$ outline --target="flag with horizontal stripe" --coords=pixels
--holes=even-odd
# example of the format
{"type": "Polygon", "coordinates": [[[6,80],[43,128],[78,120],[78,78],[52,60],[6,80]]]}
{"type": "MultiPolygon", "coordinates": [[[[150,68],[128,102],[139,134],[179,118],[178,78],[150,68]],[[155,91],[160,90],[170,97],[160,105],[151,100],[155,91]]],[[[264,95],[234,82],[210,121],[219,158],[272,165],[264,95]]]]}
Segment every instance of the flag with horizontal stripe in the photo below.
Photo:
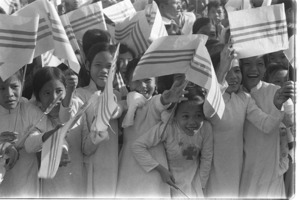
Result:
{"type": "Polygon", "coordinates": [[[60,163],[64,139],[67,133],[75,124],[85,112],[95,99],[96,98],[92,96],[90,100],[83,105],[71,119],[56,132],[44,143],[42,148],[41,165],[38,175],[39,178],[45,178],[50,179],[54,177],[58,169],[60,163]]]}
{"type": "Polygon", "coordinates": [[[34,57],[34,52],[36,45],[37,40],[38,24],[39,19],[38,16],[33,18],[15,16],[7,15],[0,15],[0,63],[3,63],[0,67],[0,75],[3,81],[8,78],[20,69],[20,68],[29,63],[31,63],[34,57]]]}
{"type": "Polygon", "coordinates": [[[133,80],[137,80],[147,78],[167,75],[179,73],[183,73],[186,75],[186,79],[208,90],[207,101],[211,105],[213,114],[217,113],[218,117],[222,117],[225,106],[221,92],[209,54],[205,46],[208,37],[204,35],[198,34],[196,35],[166,36],[158,39],[153,42],[140,60],[133,74],[133,80]]]}
{"type": "Polygon", "coordinates": [[[125,0],[118,3],[108,7],[103,10],[104,14],[112,21],[116,24],[119,23],[123,22],[126,18],[136,13],[136,11],[133,6],[130,0],[125,0]]]}
{"type": "Polygon", "coordinates": [[[81,41],[84,34],[87,30],[92,29],[98,29],[107,30],[106,24],[104,18],[102,6],[102,1],[85,6],[79,8],[64,15],[60,16],[65,29],[70,41],[73,39],[79,40],[81,41]],[[66,18],[69,20],[63,19],[61,18],[66,18]]]}
{"type": "Polygon", "coordinates": [[[276,51],[288,49],[288,39],[286,18],[283,4],[279,4],[277,5],[267,6],[251,9],[237,11],[228,13],[229,23],[230,23],[231,39],[233,43],[233,47],[237,53],[239,58],[243,58],[266,54],[276,51]]]}
{"type": "Polygon", "coordinates": [[[70,68],[77,73],[79,73],[80,66],[70,43],[67,35],[63,26],[56,10],[52,3],[42,0],[37,0],[24,7],[16,13],[14,15],[26,17],[40,16],[39,23],[38,34],[37,39],[37,43],[35,51],[35,57],[40,55],[50,50],[54,49],[54,55],[60,58],[67,59],[69,64],[70,68]]]}
{"type": "Polygon", "coordinates": [[[115,76],[116,70],[116,65],[119,49],[119,45],[121,44],[118,44],[111,67],[109,71],[109,72],[106,84],[103,92],[101,93],[99,90],[98,97],[97,106],[96,110],[96,114],[91,126],[91,136],[92,140],[98,140],[96,139],[100,137],[99,136],[98,134],[105,134],[102,132],[106,132],[106,134],[100,136],[101,140],[104,140],[109,138],[109,137],[106,131],[109,126],[109,122],[113,114],[117,107],[117,101],[116,97],[113,92],[113,81],[115,76]]]}

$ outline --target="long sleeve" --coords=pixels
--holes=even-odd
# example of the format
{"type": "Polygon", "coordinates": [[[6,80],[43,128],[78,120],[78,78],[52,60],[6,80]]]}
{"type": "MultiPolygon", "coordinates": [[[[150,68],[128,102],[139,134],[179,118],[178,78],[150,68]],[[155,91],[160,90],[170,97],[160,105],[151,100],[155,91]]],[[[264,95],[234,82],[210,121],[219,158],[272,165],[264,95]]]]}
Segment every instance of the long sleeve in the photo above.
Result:
{"type": "MultiPolygon", "coordinates": [[[[151,155],[148,150],[150,148],[157,145],[165,140],[165,138],[163,138],[162,131],[165,125],[163,122],[160,123],[156,125],[147,132],[141,136],[132,144],[131,148],[134,156],[137,161],[143,169],[147,172],[151,171],[153,169],[159,165],[159,164],[151,155]]],[[[166,130],[165,134],[168,131],[166,130]]]]}
{"type": "Polygon", "coordinates": [[[266,133],[271,133],[271,132],[274,128],[278,126],[278,125],[282,120],[284,116],[284,112],[279,110],[274,106],[274,110],[276,111],[271,114],[267,114],[260,109],[256,104],[254,100],[254,99],[249,96],[248,97],[248,101],[246,118],[255,126],[263,132],[266,133]]]}
{"type": "Polygon", "coordinates": [[[209,176],[211,168],[212,161],[213,155],[213,137],[212,128],[209,122],[205,122],[203,125],[203,134],[203,144],[201,152],[200,163],[200,177],[202,188],[206,188],[206,186],[209,176]]]}
{"type": "Polygon", "coordinates": [[[171,104],[165,105],[164,106],[161,102],[161,94],[153,96],[151,100],[149,101],[153,101],[150,103],[152,103],[150,108],[151,110],[151,112],[156,119],[161,119],[161,113],[168,108],[171,104]]]}

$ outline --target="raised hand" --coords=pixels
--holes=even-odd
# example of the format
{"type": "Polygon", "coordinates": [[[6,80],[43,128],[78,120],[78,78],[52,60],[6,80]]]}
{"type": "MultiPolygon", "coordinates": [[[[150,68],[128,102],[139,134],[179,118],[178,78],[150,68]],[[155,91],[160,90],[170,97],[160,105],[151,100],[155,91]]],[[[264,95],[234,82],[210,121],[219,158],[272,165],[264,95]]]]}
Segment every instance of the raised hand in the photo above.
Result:
{"type": "Polygon", "coordinates": [[[281,88],[277,90],[274,96],[273,102],[277,109],[281,110],[281,108],[284,102],[286,102],[290,97],[294,102],[295,95],[295,91],[294,82],[292,81],[286,81],[281,88]]]}

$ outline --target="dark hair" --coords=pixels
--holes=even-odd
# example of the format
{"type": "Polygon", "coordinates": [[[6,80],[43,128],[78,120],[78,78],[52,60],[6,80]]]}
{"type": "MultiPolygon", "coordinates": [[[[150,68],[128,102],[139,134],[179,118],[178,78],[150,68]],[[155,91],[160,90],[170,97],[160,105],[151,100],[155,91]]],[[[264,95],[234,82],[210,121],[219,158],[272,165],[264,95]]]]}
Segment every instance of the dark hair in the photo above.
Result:
{"type": "Polygon", "coordinates": [[[19,70],[12,75],[4,81],[3,80],[0,76],[0,81],[4,82],[8,80],[13,76],[17,76],[18,80],[20,80],[21,84],[23,80],[23,70],[21,69],[19,70]]]}
{"type": "Polygon", "coordinates": [[[215,8],[222,7],[223,10],[225,10],[221,3],[217,1],[210,1],[207,5],[207,13],[210,13],[208,12],[212,9],[210,8],[215,8]]]}
{"type": "Polygon", "coordinates": [[[6,14],[5,10],[0,6],[0,14],[6,14]]]}
{"type": "Polygon", "coordinates": [[[111,36],[109,32],[104,30],[98,29],[90,29],[85,32],[82,39],[82,46],[84,54],[87,55],[89,50],[93,45],[97,43],[104,42],[109,43],[111,39],[111,36]]]}
{"type": "MultiPolygon", "coordinates": [[[[265,54],[261,56],[252,56],[255,57],[263,57],[265,68],[267,68],[268,62],[268,54],[265,54]]],[[[241,58],[243,59],[239,59],[240,68],[241,67],[243,66],[243,60],[248,58],[241,58]]]]}
{"type": "Polygon", "coordinates": [[[199,18],[194,22],[192,32],[193,30],[193,34],[197,34],[198,31],[203,27],[211,23],[212,24],[211,20],[210,18],[202,17],[204,18],[199,18]]]}
{"type": "Polygon", "coordinates": [[[134,51],[125,44],[121,43],[120,46],[119,53],[122,54],[129,52],[132,56],[134,58],[135,58],[135,54],[134,51]]]}
{"type": "Polygon", "coordinates": [[[270,63],[267,67],[267,69],[265,75],[265,80],[266,82],[270,82],[270,80],[271,76],[275,74],[277,72],[281,70],[285,70],[288,71],[288,69],[280,63],[270,63]]]}
{"type": "Polygon", "coordinates": [[[211,39],[206,42],[206,46],[211,58],[212,63],[215,70],[215,71],[217,70],[220,63],[221,57],[221,53],[225,45],[217,40],[211,39]]]}
{"type": "Polygon", "coordinates": [[[296,9],[296,1],[294,0],[277,0],[276,3],[277,4],[282,4],[283,2],[285,9],[285,10],[292,9],[296,9]]]}
{"type": "MultiPolygon", "coordinates": [[[[203,105],[205,98],[206,94],[206,90],[203,88],[197,85],[192,86],[194,87],[186,87],[185,90],[189,92],[188,93],[184,95],[188,100],[187,101],[192,101],[198,103],[201,108],[203,112],[203,105]]],[[[186,101],[181,101],[183,102],[178,103],[177,107],[174,114],[176,115],[176,113],[178,109],[178,107],[186,101]]]]}
{"type": "Polygon", "coordinates": [[[34,74],[34,75],[32,83],[33,85],[33,92],[35,97],[37,101],[40,101],[39,95],[40,91],[44,85],[48,82],[52,80],[58,80],[62,82],[65,87],[66,87],[66,80],[64,74],[59,68],[53,67],[47,67],[49,66],[41,68],[34,74]]]}
{"type": "Polygon", "coordinates": [[[133,74],[134,71],[136,67],[137,66],[139,61],[140,61],[140,56],[139,58],[135,58],[132,60],[128,62],[127,69],[125,73],[125,79],[129,82],[131,81],[133,74]]]}
{"type": "Polygon", "coordinates": [[[154,0],[157,5],[160,6],[162,4],[168,4],[168,0],[154,0]]]}
{"type": "Polygon", "coordinates": [[[90,67],[94,59],[94,58],[98,53],[107,51],[108,52],[113,55],[114,55],[114,54],[116,50],[116,49],[115,45],[110,45],[109,43],[103,42],[105,43],[101,42],[103,43],[97,43],[95,44],[90,48],[86,57],[87,61],[89,61],[90,65],[88,66],[90,67]]]}

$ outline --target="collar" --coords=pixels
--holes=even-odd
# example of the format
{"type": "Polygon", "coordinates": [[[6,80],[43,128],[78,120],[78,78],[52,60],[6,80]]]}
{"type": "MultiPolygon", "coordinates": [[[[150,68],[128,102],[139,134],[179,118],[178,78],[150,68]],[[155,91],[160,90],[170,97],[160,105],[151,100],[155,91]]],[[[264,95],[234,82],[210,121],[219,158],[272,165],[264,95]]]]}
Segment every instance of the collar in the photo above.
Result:
{"type": "Polygon", "coordinates": [[[243,86],[243,90],[247,92],[247,93],[251,93],[259,90],[262,86],[262,81],[259,81],[259,82],[256,86],[251,89],[250,88],[250,92],[246,87],[243,86]]]}
{"type": "Polygon", "coordinates": [[[95,83],[91,78],[90,81],[90,82],[88,86],[87,85],[87,89],[93,93],[97,91],[98,91],[98,89],[95,83]]]}

